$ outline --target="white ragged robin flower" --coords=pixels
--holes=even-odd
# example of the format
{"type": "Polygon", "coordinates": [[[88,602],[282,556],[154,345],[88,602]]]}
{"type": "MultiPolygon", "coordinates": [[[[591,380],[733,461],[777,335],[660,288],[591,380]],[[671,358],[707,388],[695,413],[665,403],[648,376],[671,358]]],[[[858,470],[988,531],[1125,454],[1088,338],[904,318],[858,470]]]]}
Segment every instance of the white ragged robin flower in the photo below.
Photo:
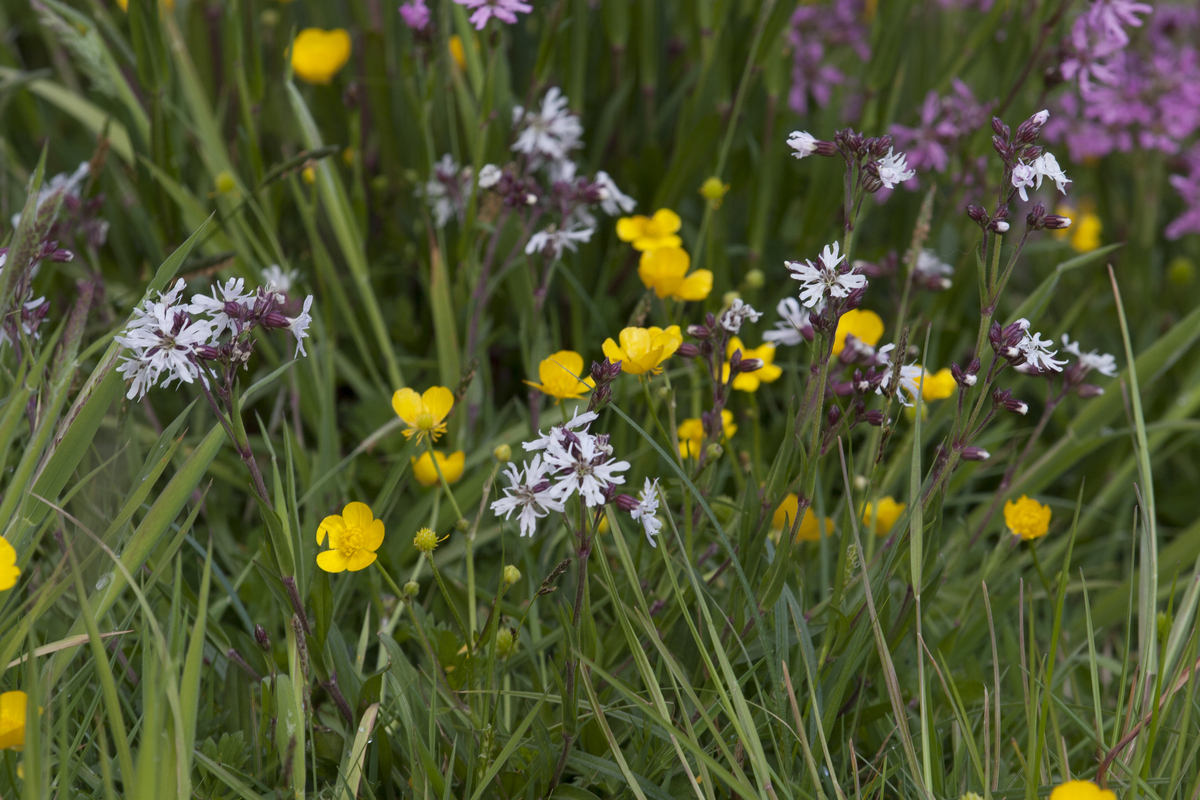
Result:
{"type": "Polygon", "coordinates": [[[551,87],[543,98],[540,112],[528,111],[519,105],[513,108],[513,127],[521,129],[511,149],[530,156],[539,165],[545,162],[559,162],[567,159],[570,152],[582,146],[583,128],[579,118],[567,110],[568,100],[557,87],[551,87]]]}
{"type": "Polygon", "coordinates": [[[658,486],[658,479],[652,481],[647,477],[638,502],[630,511],[631,517],[641,523],[649,543],[653,547],[657,547],[656,538],[664,524],[656,516],[659,507],[658,486]]]}
{"type": "Polygon", "coordinates": [[[494,514],[509,519],[514,511],[518,512],[520,535],[532,537],[536,530],[537,520],[545,517],[552,511],[564,511],[563,503],[552,496],[552,483],[547,476],[548,467],[540,453],[519,469],[514,462],[508,462],[504,473],[510,485],[502,490],[505,496],[493,502],[490,507],[494,514]]]}
{"type": "Polygon", "coordinates": [[[123,333],[114,339],[128,350],[119,368],[123,376],[134,381],[127,396],[131,399],[143,397],[149,387],[156,384],[169,386],[171,382],[191,383],[201,374],[196,363],[198,349],[209,344],[214,336],[214,323],[207,319],[192,320],[185,306],[176,304],[184,288],[184,282],[181,278],[172,289],[164,293],[160,291],[158,301],[146,300],[134,313],[134,318],[123,333]]]}
{"type": "Polygon", "coordinates": [[[526,254],[546,252],[553,258],[559,257],[564,250],[577,251],[578,243],[585,243],[589,241],[594,232],[594,228],[585,226],[580,223],[575,223],[566,228],[560,229],[552,225],[530,237],[525,249],[526,254]]]}
{"type": "Polygon", "coordinates": [[[779,302],[776,309],[781,319],[775,323],[775,329],[764,333],[763,340],[779,345],[798,345],[807,339],[811,339],[814,334],[810,316],[820,313],[824,306],[823,302],[813,309],[801,305],[795,298],[787,297],[779,302]]]}
{"type": "Polygon", "coordinates": [[[913,273],[913,282],[923,288],[933,291],[941,291],[949,289],[952,285],[951,277],[954,273],[954,267],[942,261],[935,251],[926,248],[921,250],[917,258],[913,273]]]}
{"type": "Polygon", "coordinates": [[[308,328],[312,321],[312,317],[309,313],[313,302],[313,295],[308,295],[303,305],[301,313],[296,317],[289,317],[287,326],[289,331],[295,336],[297,343],[297,354],[303,356],[307,355],[302,341],[310,335],[307,332],[308,328]]]}
{"type": "Polygon", "coordinates": [[[720,316],[720,322],[723,328],[733,334],[737,334],[742,326],[746,321],[757,322],[762,315],[739,297],[733,300],[731,306],[720,316]]]}
{"type": "Polygon", "coordinates": [[[842,272],[838,266],[846,257],[840,254],[840,245],[836,241],[831,245],[827,245],[818,259],[819,266],[814,265],[811,261],[797,262],[784,262],[792,277],[802,284],[800,299],[805,306],[812,308],[830,298],[842,298],[848,296],[851,291],[867,286],[866,277],[852,271],[842,272]]]}
{"type": "MultiPolygon", "coordinates": [[[[914,364],[900,366],[896,396],[904,406],[913,406],[917,397],[921,393],[924,371],[922,367],[914,364]]],[[[880,385],[876,390],[876,394],[884,394],[890,385],[893,369],[885,363],[885,368],[880,385]]]]}
{"type": "Polygon", "coordinates": [[[472,171],[469,166],[461,169],[450,153],[446,153],[434,166],[432,175],[425,183],[418,186],[415,192],[416,196],[424,199],[433,213],[435,226],[442,229],[454,216],[461,216],[465,209],[466,199],[471,192],[472,171]]]}
{"type": "Polygon", "coordinates": [[[234,319],[238,314],[231,316],[228,311],[246,308],[253,303],[255,296],[254,292],[244,294],[245,282],[243,278],[232,278],[223,284],[218,281],[211,288],[211,296],[200,294],[193,295],[191,303],[185,309],[191,315],[208,315],[212,322],[212,337],[219,337],[225,330],[234,326],[234,319]]]}
{"type": "Polygon", "coordinates": [[[582,428],[583,432],[587,432],[587,426],[599,416],[596,412],[590,411],[580,414],[577,410],[572,419],[560,425],[552,427],[549,434],[544,434],[539,431],[536,438],[523,444],[523,449],[529,452],[542,451],[548,448],[550,444],[561,431],[572,431],[582,428]]]}
{"type": "Polygon", "coordinates": [[[915,175],[915,170],[909,169],[905,153],[895,153],[890,147],[888,153],[876,163],[878,176],[885,189],[892,189],[897,185],[912,179],[915,175]]]}
{"type": "Polygon", "coordinates": [[[484,165],[479,172],[478,183],[479,187],[485,189],[489,189],[498,184],[504,174],[501,169],[495,165],[490,163],[484,165]]]}
{"type": "Polygon", "coordinates": [[[1027,364],[1036,368],[1041,372],[1061,372],[1063,367],[1067,364],[1067,360],[1059,360],[1052,358],[1058,351],[1048,349],[1052,344],[1052,340],[1042,340],[1039,333],[1035,332],[1031,335],[1027,329],[1024,336],[1017,345],[1027,364]]]}
{"type": "Polygon", "coordinates": [[[806,131],[793,131],[789,136],[787,140],[787,145],[794,150],[792,155],[799,160],[817,152],[818,146],[818,140],[806,131]]]}
{"type": "Polygon", "coordinates": [[[285,270],[277,264],[272,264],[261,271],[262,284],[267,290],[286,295],[291,291],[298,275],[295,270],[285,270]]]}
{"type": "Polygon", "coordinates": [[[1063,334],[1062,341],[1065,350],[1076,357],[1085,374],[1089,371],[1094,370],[1107,377],[1116,377],[1118,371],[1115,357],[1111,354],[1103,354],[1096,350],[1083,352],[1078,342],[1072,342],[1067,334],[1063,334]]]}
{"type": "Polygon", "coordinates": [[[600,206],[606,215],[615,216],[631,213],[637,204],[635,200],[621,192],[607,172],[599,170],[595,177],[595,184],[600,188],[600,206]]]}
{"type": "Polygon", "coordinates": [[[1066,194],[1066,184],[1072,182],[1065,174],[1058,163],[1056,158],[1051,152],[1046,152],[1033,161],[1032,167],[1036,176],[1036,188],[1041,188],[1042,178],[1047,178],[1054,182],[1060,193],[1066,194]]]}
{"type": "Polygon", "coordinates": [[[626,461],[616,461],[611,458],[611,448],[607,443],[607,437],[596,436],[585,432],[576,433],[565,432],[553,438],[545,452],[546,461],[557,474],[557,480],[552,491],[553,498],[562,502],[577,492],[588,508],[603,505],[606,501],[605,493],[611,486],[624,483],[625,479],[621,473],[629,469],[630,463],[626,461]]]}

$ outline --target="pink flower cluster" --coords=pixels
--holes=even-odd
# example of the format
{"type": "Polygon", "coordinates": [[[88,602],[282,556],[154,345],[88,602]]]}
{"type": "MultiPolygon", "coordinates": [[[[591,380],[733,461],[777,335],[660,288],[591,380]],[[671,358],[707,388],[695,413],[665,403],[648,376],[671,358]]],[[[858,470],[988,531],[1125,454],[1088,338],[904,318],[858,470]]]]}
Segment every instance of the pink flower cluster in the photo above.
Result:
{"type": "Polygon", "coordinates": [[[834,0],[831,6],[813,3],[800,5],[791,16],[788,40],[793,52],[792,85],[789,96],[789,105],[798,114],[808,113],[810,96],[818,108],[824,107],[830,102],[835,87],[846,82],[846,75],[826,60],[830,49],[847,46],[864,62],[870,59],[871,52],[868,43],[869,28],[863,23],[864,0],[834,0]]]}
{"type": "MultiPolygon", "coordinates": [[[[991,103],[981,105],[975,98],[969,86],[959,79],[953,79],[951,93],[941,98],[934,90],[928,93],[921,108],[919,125],[915,127],[893,124],[891,131],[896,146],[906,152],[910,166],[917,171],[944,173],[950,164],[951,151],[973,133],[987,123],[991,103]]],[[[910,188],[916,188],[915,181],[909,184],[910,188]]]]}

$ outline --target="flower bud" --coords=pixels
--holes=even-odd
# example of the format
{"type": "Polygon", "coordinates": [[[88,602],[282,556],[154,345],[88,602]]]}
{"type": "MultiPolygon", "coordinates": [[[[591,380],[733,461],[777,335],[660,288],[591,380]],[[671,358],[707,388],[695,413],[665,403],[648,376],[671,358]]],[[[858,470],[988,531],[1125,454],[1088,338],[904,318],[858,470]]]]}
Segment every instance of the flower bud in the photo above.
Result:
{"type": "Polygon", "coordinates": [[[493,449],[493,455],[497,462],[502,463],[510,462],[512,458],[512,450],[509,444],[501,444],[493,449]]]}
{"type": "Polygon", "coordinates": [[[521,571],[511,564],[509,564],[503,568],[505,569],[501,574],[505,586],[511,586],[518,581],[521,580],[521,571]]]}
{"type": "Polygon", "coordinates": [[[708,338],[711,334],[710,329],[704,325],[692,324],[687,327],[687,333],[694,338],[701,339],[708,338]]]}
{"type": "Polygon", "coordinates": [[[980,225],[984,225],[988,222],[989,218],[985,209],[977,205],[966,205],[966,213],[970,219],[980,225]]]}
{"type": "Polygon", "coordinates": [[[403,587],[403,593],[406,598],[413,598],[420,592],[420,585],[415,581],[410,579],[403,587]]]}
{"type": "Polygon", "coordinates": [[[421,528],[415,536],[413,542],[415,547],[421,552],[427,555],[431,555],[439,543],[436,534],[428,528],[421,528]]]}
{"type": "Polygon", "coordinates": [[[706,449],[706,459],[710,461],[719,459],[723,454],[723,447],[718,443],[710,443],[706,449]]]}
{"type": "MultiPolygon", "coordinates": [[[[697,346],[690,343],[682,343],[677,349],[676,354],[684,358],[694,358],[700,355],[700,350],[697,346]]],[[[696,328],[700,326],[692,326],[696,328]]]]}
{"type": "Polygon", "coordinates": [[[978,447],[970,446],[963,449],[961,456],[964,461],[987,461],[990,457],[990,453],[984,449],[978,447]]]}
{"type": "Polygon", "coordinates": [[[1007,232],[1010,228],[1010,224],[1006,221],[1002,220],[993,220],[988,227],[994,232],[1002,234],[1007,232]]]}
{"type": "Polygon", "coordinates": [[[226,171],[222,171],[217,176],[215,182],[216,188],[219,193],[226,194],[233,192],[236,188],[236,182],[232,174],[226,171]]]}
{"type": "Polygon", "coordinates": [[[619,494],[614,498],[613,503],[621,510],[627,512],[631,512],[638,507],[639,503],[637,499],[631,496],[624,494],[619,494]]]}
{"type": "Polygon", "coordinates": [[[746,358],[740,360],[737,366],[739,371],[746,373],[753,372],[762,369],[764,365],[763,360],[758,358],[746,358]]]}
{"type": "Polygon", "coordinates": [[[1043,221],[1045,228],[1053,230],[1059,230],[1069,228],[1073,221],[1068,217],[1052,214],[1046,215],[1043,221]]]}
{"type": "Polygon", "coordinates": [[[745,276],[744,280],[747,287],[753,289],[757,289],[762,288],[765,284],[765,275],[761,269],[751,269],[745,276]]]}
{"type": "Polygon", "coordinates": [[[500,657],[507,657],[513,651],[515,644],[515,640],[511,629],[506,626],[501,626],[496,633],[496,652],[500,657]]]}
{"type": "Polygon", "coordinates": [[[1002,120],[997,117],[993,116],[991,123],[992,130],[996,135],[1002,137],[1006,142],[1010,137],[1010,129],[1002,120]]]}
{"type": "Polygon", "coordinates": [[[1076,390],[1078,396],[1085,399],[1089,399],[1101,396],[1106,392],[1102,387],[1092,384],[1080,384],[1076,390]]]}
{"type": "Polygon", "coordinates": [[[470,528],[470,523],[464,518],[460,518],[456,521],[454,526],[456,530],[463,533],[467,532],[470,528]]]}
{"type": "Polygon", "coordinates": [[[256,641],[265,653],[270,653],[272,645],[271,644],[271,640],[266,630],[260,625],[255,625],[254,633],[254,637],[256,641]]]}
{"type": "Polygon", "coordinates": [[[831,428],[836,427],[841,417],[841,409],[836,405],[831,405],[827,413],[828,426],[831,428]]]}
{"type": "Polygon", "coordinates": [[[862,415],[863,421],[870,425],[878,427],[882,425],[884,421],[884,416],[882,411],[878,410],[870,410],[862,415]]]}

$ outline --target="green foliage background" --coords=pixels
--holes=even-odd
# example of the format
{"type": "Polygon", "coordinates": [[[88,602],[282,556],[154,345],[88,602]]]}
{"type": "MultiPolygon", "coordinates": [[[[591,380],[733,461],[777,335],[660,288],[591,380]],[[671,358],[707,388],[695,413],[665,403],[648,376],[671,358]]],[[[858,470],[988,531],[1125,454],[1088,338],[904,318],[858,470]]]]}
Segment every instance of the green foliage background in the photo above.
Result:
{"type": "MultiPolygon", "coordinates": [[[[1117,355],[1123,371],[1096,400],[1069,399],[1058,409],[1009,493],[1036,495],[1055,511],[1050,535],[1034,547],[1013,545],[997,517],[979,531],[1001,476],[1041,412],[1043,385],[1011,374],[1007,385],[1033,405],[1030,418],[1000,417],[981,441],[995,458],[957,471],[943,500],[878,541],[852,524],[871,453],[860,436],[843,441],[849,492],[837,446],[819,462],[814,508],[835,519],[835,536],[777,551],[767,538],[769,514],[800,473],[792,412],[808,374],[808,350],[780,351],[783,379],[733,404],[741,429],[718,463],[686,485],[656,424],[698,415],[708,401],[700,371],[676,358],[648,403],[636,381],[624,375],[601,422],[636,479],[662,475],[675,511],[656,550],[621,516],[597,542],[579,638],[569,620],[577,568],[555,579],[560,591],[536,597],[544,579],[574,552],[568,530],[553,522],[528,541],[481,508],[496,493],[494,447],[518,444],[559,414],[521,383],[551,351],[571,347],[589,360],[630,320],[661,321],[611,223],[561,265],[542,313],[523,257],[481,279],[482,250],[496,217],[473,203],[465,222],[436,230],[415,190],[444,152],[476,168],[509,158],[511,108],[560,85],[585,124],[584,172],[606,168],[646,213],[667,206],[683,216],[685,246],[716,276],[709,311],[732,289],[763,311],[794,290],[782,261],[810,257],[840,234],[842,164],[834,159],[791,160],[783,141],[797,127],[828,139],[842,123],[845,94],[803,119],[790,112],[787,22],[796,4],[777,0],[543,0],[517,25],[474,33],[461,6],[437,0],[431,36],[417,41],[386,2],[180,0],[172,12],[131,0],[128,14],[96,0],[2,0],[0,25],[0,219],[7,221],[44,177],[94,158],[109,234],[102,249],[71,241],[76,260],[44,265],[35,285],[54,307],[39,343],[0,355],[0,523],[19,556],[23,579],[0,599],[0,685],[30,695],[25,751],[0,759],[0,797],[543,797],[569,734],[573,742],[556,797],[688,798],[1034,797],[1107,761],[1108,783],[1123,797],[1194,798],[1200,785],[1195,687],[1200,530],[1195,511],[1200,318],[1196,282],[1168,282],[1166,264],[1198,255],[1196,237],[1168,244],[1160,228],[1174,214],[1161,158],[1138,153],[1071,167],[1072,195],[1094,198],[1111,248],[1080,256],[1050,237],[1029,246],[997,314],[1117,355]],[[292,362],[283,340],[262,337],[241,385],[243,417],[278,514],[255,504],[244,464],[195,390],[155,390],[143,403],[125,401],[113,339],[142,297],[182,275],[200,292],[210,276],[251,278],[271,262],[294,268],[317,300],[308,357],[292,362]],[[390,394],[436,383],[465,391],[442,444],[467,452],[466,474],[453,492],[472,529],[464,536],[439,492],[416,486],[390,394]],[[388,527],[380,561],[397,583],[418,579],[422,593],[405,606],[373,570],[331,576],[314,569],[316,524],[351,500],[367,502],[388,527]],[[294,31],[310,26],[350,28],[354,57],[329,87],[292,83],[285,53],[294,31]],[[512,657],[496,657],[492,630],[468,659],[455,614],[481,629],[491,613],[520,631],[512,657]],[[410,542],[423,524],[452,535],[436,552],[442,591],[410,542]],[[584,659],[577,698],[564,691],[563,660],[572,649],[584,659]],[[716,210],[696,190],[712,174],[733,186],[716,210]],[[453,66],[449,36],[463,37],[467,67],[453,66]],[[512,562],[524,578],[502,592],[501,567],[512,562]],[[1105,266],[1110,259],[1124,300],[1121,318],[1105,266]],[[293,580],[311,629],[297,616],[286,581],[293,580]],[[470,320],[479,314],[479,346],[468,352],[470,320]],[[490,301],[477,308],[478,281],[487,279],[490,301]],[[433,680],[443,667],[453,694],[433,680]]],[[[1043,104],[1039,75],[1018,80],[1059,2],[997,2],[986,15],[912,0],[881,0],[870,22],[871,62],[840,55],[863,92],[857,127],[872,135],[913,120],[925,93],[963,77],[982,99],[1014,96],[1003,117],[1014,127],[1043,104]]],[[[928,365],[941,366],[969,351],[977,330],[976,235],[953,185],[933,192],[929,245],[958,267],[951,291],[920,295],[898,321],[899,284],[874,281],[865,301],[893,331],[908,323],[928,365]]],[[[901,500],[914,498],[953,416],[945,401],[917,424],[902,416],[874,487],[901,500]]],[[[870,259],[909,249],[924,193],[896,192],[887,204],[867,204],[854,256],[870,259]]],[[[990,154],[990,132],[980,131],[960,157],[990,154]]],[[[514,225],[496,234],[503,253],[519,240],[514,225]]]]}

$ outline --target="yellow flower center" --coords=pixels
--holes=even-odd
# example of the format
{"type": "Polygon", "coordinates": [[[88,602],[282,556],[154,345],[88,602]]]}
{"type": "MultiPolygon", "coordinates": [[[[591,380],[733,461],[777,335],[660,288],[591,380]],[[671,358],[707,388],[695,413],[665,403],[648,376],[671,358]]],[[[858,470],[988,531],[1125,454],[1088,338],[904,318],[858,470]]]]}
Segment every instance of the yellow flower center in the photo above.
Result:
{"type": "Polygon", "coordinates": [[[423,430],[431,430],[434,426],[434,417],[431,411],[424,411],[416,416],[416,428],[423,430]]]}
{"type": "Polygon", "coordinates": [[[338,548],[348,559],[364,547],[364,535],[362,530],[358,528],[347,528],[343,534],[338,548]]]}

